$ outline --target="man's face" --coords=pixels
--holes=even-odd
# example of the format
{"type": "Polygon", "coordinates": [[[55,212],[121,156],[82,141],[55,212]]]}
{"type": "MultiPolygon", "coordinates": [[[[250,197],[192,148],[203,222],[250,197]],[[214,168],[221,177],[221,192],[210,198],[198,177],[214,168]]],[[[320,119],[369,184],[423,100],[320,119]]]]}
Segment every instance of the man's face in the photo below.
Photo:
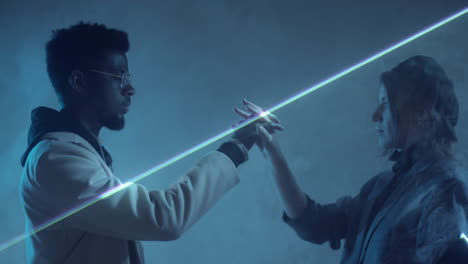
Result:
{"type": "Polygon", "coordinates": [[[128,111],[132,95],[135,93],[135,89],[130,83],[122,87],[122,79],[108,74],[119,76],[121,76],[128,73],[128,64],[126,55],[124,53],[112,51],[107,53],[103,58],[96,63],[94,69],[89,70],[95,70],[100,72],[91,71],[93,79],[91,90],[91,103],[96,112],[98,119],[102,126],[112,130],[121,130],[124,126],[124,114],[128,111]]]}
{"type": "Polygon", "coordinates": [[[393,137],[392,133],[394,133],[393,124],[394,126],[393,118],[390,110],[390,106],[388,102],[387,92],[385,87],[381,84],[379,92],[379,104],[372,116],[372,121],[376,123],[376,133],[377,131],[379,145],[382,147],[395,147],[397,146],[392,146],[393,142],[393,137]]]}

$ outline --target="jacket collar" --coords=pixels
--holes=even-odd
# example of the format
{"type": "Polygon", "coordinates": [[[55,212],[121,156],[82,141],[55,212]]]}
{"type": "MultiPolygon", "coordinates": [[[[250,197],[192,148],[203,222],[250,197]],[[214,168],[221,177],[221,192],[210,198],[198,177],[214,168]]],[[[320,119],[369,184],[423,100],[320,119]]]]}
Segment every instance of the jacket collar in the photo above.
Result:
{"type": "Polygon", "coordinates": [[[431,165],[434,161],[443,159],[443,155],[439,153],[429,146],[429,145],[420,143],[411,145],[401,150],[394,150],[388,159],[395,162],[392,167],[392,170],[396,176],[404,173],[410,170],[419,170],[431,165]]]}
{"type": "Polygon", "coordinates": [[[84,127],[72,113],[66,110],[57,111],[53,109],[45,107],[38,107],[33,109],[31,115],[31,125],[28,134],[28,146],[21,158],[21,165],[24,166],[30,152],[42,139],[46,133],[55,132],[71,132],[80,136],[84,139],[96,150],[110,168],[112,163],[112,158],[108,151],[103,147],[101,145],[98,139],[84,127]]]}

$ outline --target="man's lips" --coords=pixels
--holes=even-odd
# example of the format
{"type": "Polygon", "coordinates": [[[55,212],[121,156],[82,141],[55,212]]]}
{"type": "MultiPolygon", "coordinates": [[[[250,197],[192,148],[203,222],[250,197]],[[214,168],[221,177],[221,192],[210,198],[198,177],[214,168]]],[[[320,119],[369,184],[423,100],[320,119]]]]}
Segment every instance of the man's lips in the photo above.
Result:
{"type": "Polygon", "coordinates": [[[124,103],[123,108],[124,113],[126,113],[130,110],[129,109],[130,104],[125,104],[124,103]]]}

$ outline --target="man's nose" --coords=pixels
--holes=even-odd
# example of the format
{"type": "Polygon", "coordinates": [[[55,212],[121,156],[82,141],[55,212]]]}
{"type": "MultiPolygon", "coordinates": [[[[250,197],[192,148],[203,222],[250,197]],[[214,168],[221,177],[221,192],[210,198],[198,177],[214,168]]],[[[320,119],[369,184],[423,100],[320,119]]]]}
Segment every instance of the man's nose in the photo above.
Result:
{"type": "Polygon", "coordinates": [[[134,87],[132,86],[134,85],[128,84],[126,88],[125,86],[124,93],[124,95],[127,96],[132,96],[136,94],[136,91],[134,87]]]}

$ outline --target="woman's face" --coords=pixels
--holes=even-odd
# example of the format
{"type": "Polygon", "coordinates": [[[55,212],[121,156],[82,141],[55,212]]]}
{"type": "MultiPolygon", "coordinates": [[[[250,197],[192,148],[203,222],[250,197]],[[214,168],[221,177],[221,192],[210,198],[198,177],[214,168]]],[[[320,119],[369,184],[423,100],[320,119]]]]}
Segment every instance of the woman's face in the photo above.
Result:
{"type": "Polygon", "coordinates": [[[380,146],[385,148],[388,147],[393,148],[398,146],[392,146],[394,143],[393,136],[394,130],[393,126],[394,124],[392,115],[390,110],[390,106],[388,102],[387,91],[384,85],[382,84],[379,91],[379,104],[372,116],[372,121],[376,123],[376,130],[378,138],[378,142],[380,146]]]}

